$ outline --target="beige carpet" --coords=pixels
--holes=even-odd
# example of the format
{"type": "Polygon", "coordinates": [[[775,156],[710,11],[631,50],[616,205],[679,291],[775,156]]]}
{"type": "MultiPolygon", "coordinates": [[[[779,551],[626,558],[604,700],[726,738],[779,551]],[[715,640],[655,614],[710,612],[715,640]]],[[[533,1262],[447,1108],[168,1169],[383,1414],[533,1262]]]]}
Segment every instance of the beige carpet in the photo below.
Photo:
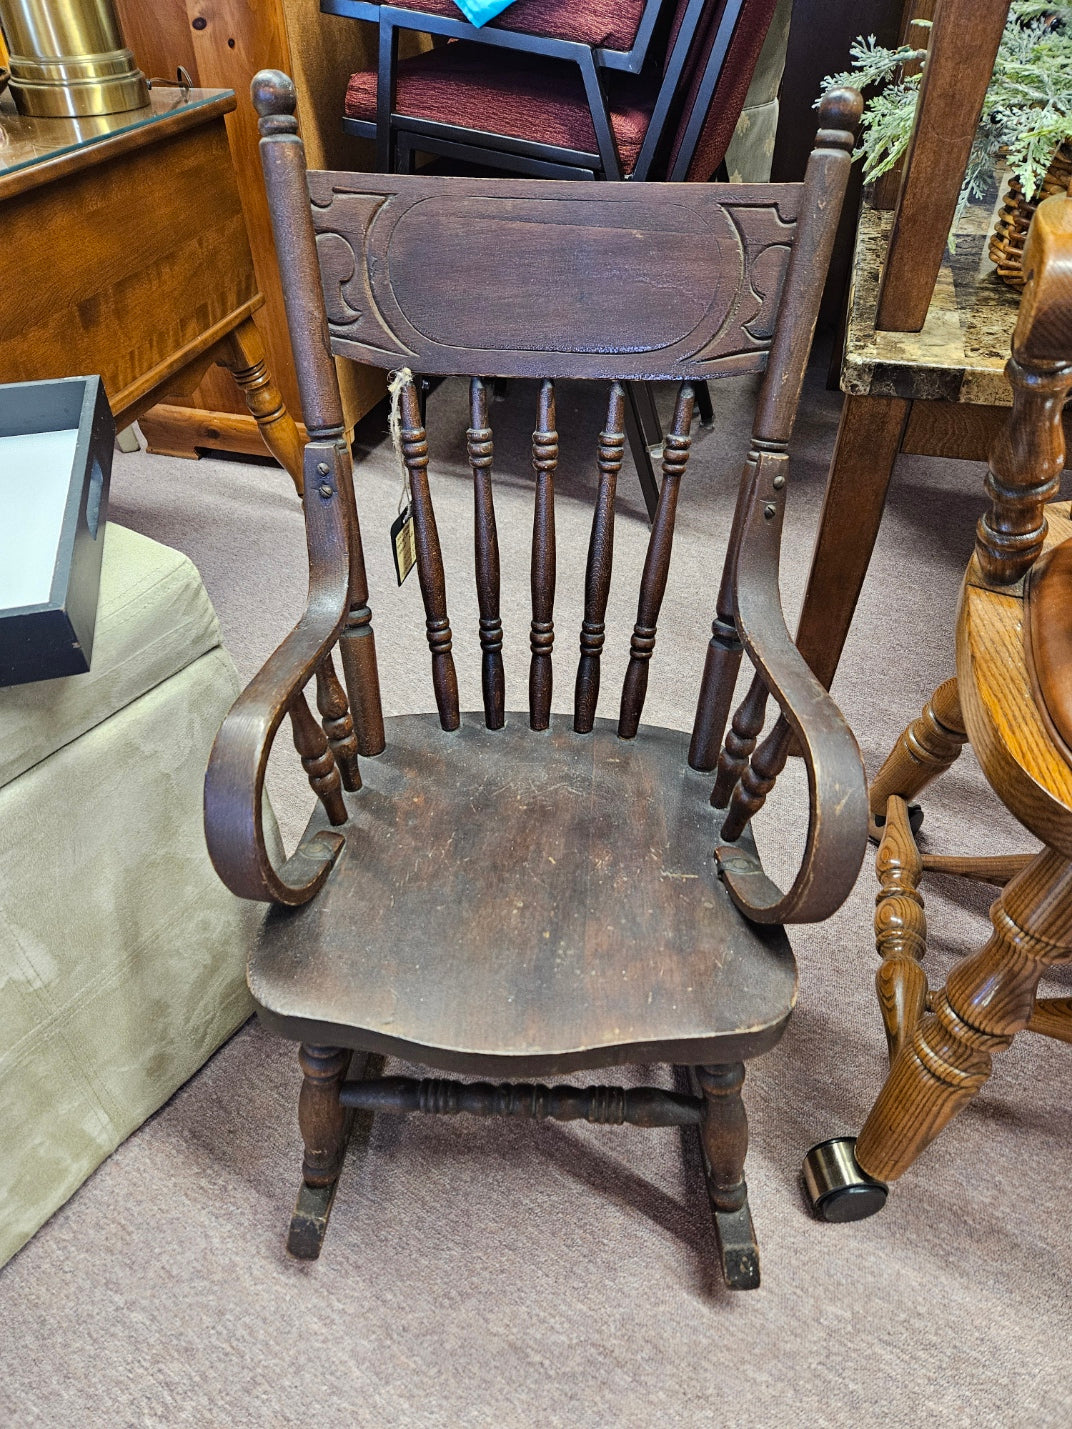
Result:
{"type": "MultiPolygon", "coordinates": [[[[299,1168],[294,1050],[250,1025],[123,1146],[0,1274],[0,1423],[13,1426],[614,1426],[1070,1426],[1072,1370],[1068,1369],[1072,1060],[1062,1047],[1025,1036],[1003,1057],[988,1088],[897,1187],[884,1214],[861,1224],[829,1228],[808,1218],[797,1182],[802,1154],[815,1139],[857,1128],[881,1080],[885,1049],[872,993],[872,871],[867,864],[852,900],[830,924],[793,933],[803,975],[799,1008],[779,1049],[751,1065],[746,1090],[753,1138],[747,1170],[764,1263],[761,1291],[732,1296],[712,1273],[711,1234],[694,1147],[675,1132],[384,1119],[347,1162],[322,1261],[300,1265],[282,1250],[299,1168]]],[[[837,691],[873,772],[898,729],[951,667],[950,633],[957,588],[981,504],[980,467],[903,458],[837,691]]],[[[117,458],[111,517],[189,552],[202,571],[243,674],[249,676],[299,613],[304,593],[301,516],[284,478],[271,467],[205,460],[199,464],[142,456],[117,458]]],[[[748,383],[715,388],[720,430],[698,437],[651,681],[648,720],[686,728],[692,713],[733,491],[751,411],[748,383]]],[[[395,590],[387,541],[399,487],[384,443],[361,469],[360,495],[387,709],[432,708],[416,578],[395,590]]],[[[469,498],[460,442],[465,392],[450,384],[432,398],[434,489],[444,542],[463,704],[479,704],[469,498]]],[[[492,416],[498,426],[509,693],[515,708],[524,700],[532,389],[519,383],[492,416]]],[[[575,386],[564,388],[559,426],[579,420],[588,437],[564,440],[559,489],[558,708],[571,691],[600,404],[575,386]]],[[[785,564],[786,607],[797,609],[839,402],[813,381],[800,419],[785,564]]],[[[1003,850],[1025,845],[966,757],[926,804],[930,846],[1003,850]]],[[[633,476],[624,474],[602,712],[614,713],[646,533],[633,476]]],[[[933,979],[985,936],[988,890],[937,878],[927,886],[933,979]]],[[[790,775],[759,831],[771,865],[785,873],[803,826],[799,773],[790,775]]],[[[291,755],[273,772],[273,797],[292,840],[311,798],[291,755]]]]}

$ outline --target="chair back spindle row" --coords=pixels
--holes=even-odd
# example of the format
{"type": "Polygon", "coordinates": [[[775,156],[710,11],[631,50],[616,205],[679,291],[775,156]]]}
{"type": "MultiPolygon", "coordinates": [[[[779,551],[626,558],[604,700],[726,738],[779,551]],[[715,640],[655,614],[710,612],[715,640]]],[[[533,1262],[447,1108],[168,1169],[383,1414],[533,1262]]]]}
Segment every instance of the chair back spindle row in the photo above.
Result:
{"type": "Polygon", "coordinates": [[[695,403],[693,384],[686,382],[679,387],[672,425],[665,438],[660,492],[643,570],[636,622],[631,640],[630,656],[622,691],[618,732],[620,738],[634,738],[638,730],[646,694],[649,664],[655,647],[657,622],[668,578],[680,482],[688,461],[691,445],[690,429],[695,403]]]}
{"type": "Polygon", "coordinates": [[[600,684],[600,658],[605,639],[605,621],[613,561],[614,507],[617,478],[623,462],[625,442],[624,423],[626,394],[622,384],[615,382],[611,385],[606,423],[598,441],[598,485],[586,568],[584,616],[580,634],[580,652],[575,691],[574,730],[579,733],[592,732],[600,684]]]}
{"type": "Polygon", "coordinates": [[[530,637],[531,654],[529,684],[530,728],[545,731],[549,725],[552,694],[552,651],[554,639],[553,609],[556,579],[556,561],[554,495],[554,477],[558,461],[558,436],[556,426],[555,390],[553,381],[545,379],[540,386],[537,426],[532,439],[532,462],[536,475],[536,486],[531,564],[532,617],[530,637]]]}

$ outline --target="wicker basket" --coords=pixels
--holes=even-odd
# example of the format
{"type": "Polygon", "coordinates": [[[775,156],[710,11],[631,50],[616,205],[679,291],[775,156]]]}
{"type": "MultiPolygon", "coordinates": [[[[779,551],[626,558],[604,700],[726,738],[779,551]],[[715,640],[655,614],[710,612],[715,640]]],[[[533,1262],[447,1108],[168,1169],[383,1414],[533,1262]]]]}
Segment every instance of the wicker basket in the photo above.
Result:
{"type": "Polygon", "coordinates": [[[1022,187],[1016,179],[1010,180],[989,246],[989,257],[996,266],[999,277],[1012,287],[1020,289],[1025,283],[1022,267],[1022,255],[1028,229],[1036,208],[1041,201],[1053,195],[1072,192],[1072,145],[1066,140],[1058,149],[1047,171],[1040,189],[1031,200],[1025,199],[1022,187]]]}

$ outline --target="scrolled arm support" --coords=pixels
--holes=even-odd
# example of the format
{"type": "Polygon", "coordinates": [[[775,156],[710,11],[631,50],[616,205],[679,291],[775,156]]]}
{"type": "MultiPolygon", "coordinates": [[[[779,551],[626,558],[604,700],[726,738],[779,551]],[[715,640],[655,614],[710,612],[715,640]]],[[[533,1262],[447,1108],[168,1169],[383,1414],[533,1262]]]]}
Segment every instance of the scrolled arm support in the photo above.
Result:
{"type": "Polygon", "coordinates": [[[296,906],[309,900],[324,883],[343,845],[343,835],[324,830],[302,844],[280,869],[275,867],[268,851],[263,826],[264,776],[275,736],[295,696],[303,689],[338,636],[348,613],[349,572],[346,506],[339,494],[341,467],[350,459],[342,442],[324,441],[307,443],[304,460],[306,525],[309,553],[309,594],[304,615],[233,705],[214,743],[205,782],[205,829],[210,858],[221,880],[239,897],[296,906]]]}
{"type": "Polygon", "coordinates": [[[759,923],[799,923],[820,921],[834,913],[852,890],[866,850],[868,814],[866,780],[858,745],[840,711],[799,654],[786,626],[780,603],[778,569],[788,459],[784,451],[753,452],[754,464],[737,565],[738,629],[752,663],[779,704],[806,762],[809,792],[809,826],[801,866],[789,890],[783,893],[746,849],[727,843],[716,850],[720,873],[734,902],[746,916],[759,923]]]}

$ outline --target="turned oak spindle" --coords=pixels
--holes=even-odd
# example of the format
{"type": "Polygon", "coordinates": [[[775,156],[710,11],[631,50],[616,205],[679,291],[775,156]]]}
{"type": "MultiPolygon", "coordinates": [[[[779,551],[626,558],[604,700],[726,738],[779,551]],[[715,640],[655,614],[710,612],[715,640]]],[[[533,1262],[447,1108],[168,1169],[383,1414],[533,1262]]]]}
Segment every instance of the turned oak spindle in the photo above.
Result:
{"type": "Polygon", "coordinates": [[[612,572],[616,481],[623,462],[624,448],[625,388],[616,382],[611,385],[605,429],[600,434],[598,452],[599,482],[590,538],[585,579],[585,604],[580,636],[580,653],[575,692],[574,731],[588,734],[593,728],[600,683],[600,658],[605,639],[605,619],[612,572]]]}
{"type": "Polygon", "coordinates": [[[466,433],[467,453],[473,476],[476,579],[479,610],[479,635],[482,654],[482,688],[486,727],[494,731],[504,726],[505,685],[502,653],[503,636],[499,605],[500,595],[500,561],[492,489],[493,439],[488,420],[487,392],[483,379],[473,378],[470,384],[470,426],[466,433]]]}
{"type": "Polygon", "coordinates": [[[289,709],[292,725],[294,743],[313,790],[322,804],[332,825],[344,824],[348,817],[342,794],[342,781],[326,735],[311,711],[303,691],[299,691],[292,700],[289,709]]]}
{"type": "Polygon", "coordinates": [[[409,477],[412,503],[417,569],[425,609],[428,644],[431,652],[433,685],[441,726],[446,732],[457,729],[460,722],[457,677],[451,652],[452,636],[447,610],[445,578],[440,545],[428,481],[428,448],[416,383],[410,379],[400,387],[401,437],[403,458],[409,477]]]}
{"type": "Polygon", "coordinates": [[[545,730],[549,727],[552,692],[552,651],[554,636],[553,613],[556,571],[554,503],[554,478],[558,457],[554,382],[546,379],[541,384],[538,408],[538,425],[532,439],[532,461],[536,476],[536,489],[531,566],[532,620],[530,638],[531,656],[529,686],[530,725],[533,730],[545,730]]]}
{"type": "Polygon", "coordinates": [[[661,486],[642,576],[637,616],[630,644],[630,657],[622,690],[618,734],[622,738],[634,738],[637,732],[646,694],[649,663],[655,647],[657,621],[668,578],[680,481],[687,464],[691,447],[690,428],[695,402],[692,384],[685,382],[679,388],[672,425],[664,440],[661,486]]]}
{"type": "Polygon", "coordinates": [[[329,651],[318,666],[316,673],[317,704],[326,737],[341,774],[343,787],[353,793],[362,787],[358,758],[358,745],[346,695],[335,669],[331,654],[329,651]]]}

